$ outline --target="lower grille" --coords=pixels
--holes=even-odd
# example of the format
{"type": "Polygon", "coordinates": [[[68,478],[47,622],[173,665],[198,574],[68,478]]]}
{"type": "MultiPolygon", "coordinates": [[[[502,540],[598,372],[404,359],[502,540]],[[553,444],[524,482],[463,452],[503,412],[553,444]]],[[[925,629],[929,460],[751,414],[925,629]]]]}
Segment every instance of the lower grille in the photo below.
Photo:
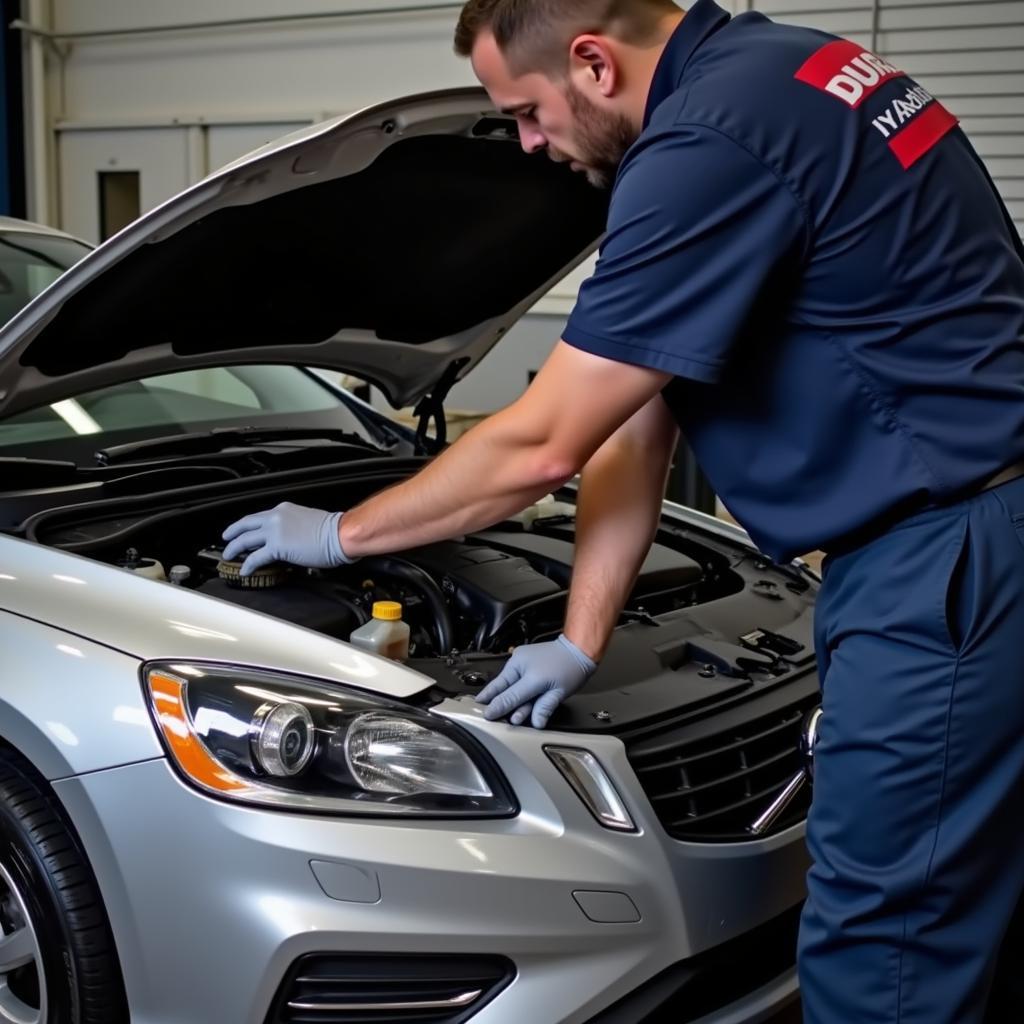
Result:
{"type": "MultiPolygon", "coordinates": [[[[626,741],[628,758],[663,827],[673,838],[702,842],[747,842],[751,837],[747,829],[802,767],[801,742],[805,714],[820,704],[816,681],[812,676],[796,693],[787,686],[787,696],[770,694],[694,724],[645,731],[642,742],[626,741]]],[[[804,787],[772,830],[776,832],[804,819],[809,805],[809,787],[804,787]]]]}
{"type": "Polygon", "coordinates": [[[512,962],[503,957],[473,956],[360,954],[337,955],[317,954],[302,957],[292,966],[277,994],[265,1024],[447,1024],[459,1024],[473,1015],[511,981],[515,972],[512,962]]]}
{"type": "Polygon", "coordinates": [[[746,934],[668,968],[615,1004],[589,1020],[586,1024],[687,1024],[728,1007],[766,985],[783,977],[795,969],[798,926],[802,903],[746,934]]]}

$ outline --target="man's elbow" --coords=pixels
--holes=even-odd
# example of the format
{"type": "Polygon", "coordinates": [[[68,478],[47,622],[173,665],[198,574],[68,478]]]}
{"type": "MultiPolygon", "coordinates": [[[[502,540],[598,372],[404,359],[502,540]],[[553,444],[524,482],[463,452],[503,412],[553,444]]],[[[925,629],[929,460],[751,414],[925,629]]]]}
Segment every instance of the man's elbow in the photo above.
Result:
{"type": "Polygon", "coordinates": [[[547,450],[539,453],[532,463],[530,470],[530,483],[532,487],[550,491],[559,488],[578,473],[581,467],[579,461],[562,453],[547,450]]]}
{"type": "Polygon", "coordinates": [[[524,489],[544,493],[559,488],[579,472],[590,453],[579,451],[579,441],[559,428],[559,424],[551,422],[552,417],[539,415],[521,399],[516,404],[485,423],[492,426],[499,441],[493,454],[499,457],[502,447],[511,459],[509,466],[515,476],[515,485],[524,489]]]}

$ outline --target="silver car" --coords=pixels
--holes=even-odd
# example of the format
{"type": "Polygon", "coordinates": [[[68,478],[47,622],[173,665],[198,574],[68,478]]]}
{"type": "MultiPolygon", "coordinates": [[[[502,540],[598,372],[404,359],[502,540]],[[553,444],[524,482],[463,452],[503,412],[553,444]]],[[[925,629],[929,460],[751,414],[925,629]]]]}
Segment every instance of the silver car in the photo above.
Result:
{"type": "Polygon", "coordinates": [[[0,331],[0,1021],[22,1024],[413,1024],[583,1024],[766,1021],[795,999],[794,934],[804,889],[805,721],[819,702],[810,628],[817,582],[801,564],[772,564],[738,530],[671,503],[600,670],[543,731],[485,720],[473,698],[515,646],[559,631],[572,564],[574,497],[571,487],[484,532],[322,573],[276,565],[246,581],[221,556],[219,534],[235,518],[283,499],[340,509],[415,472],[445,441],[443,399],[530,306],[598,244],[608,199],[566,168],[521,153],[513,121],[494,112],[482,90],[461,90],[400,100],[294,135],[239,161],[156,209],[77,263],[0,331]],[[379,600],[400,600],[413,642],[407,663],[382,660],[345,642],[379,600]],[[400,428],[308,366],[372,381],[395,406],[417,405],[419,430],[400,428]]]}

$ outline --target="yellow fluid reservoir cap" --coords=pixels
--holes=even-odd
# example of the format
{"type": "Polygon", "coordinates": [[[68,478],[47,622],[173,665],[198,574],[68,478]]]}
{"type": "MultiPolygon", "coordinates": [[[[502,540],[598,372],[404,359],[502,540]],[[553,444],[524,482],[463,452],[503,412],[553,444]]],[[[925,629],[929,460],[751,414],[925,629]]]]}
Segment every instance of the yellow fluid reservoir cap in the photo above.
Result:
{"type": "Polygon", "coordinates": [[[397,621],[402,619],[402,606],[400,602],[386,601],[380,601],[373,604],[372,610],[373,618],[388,621],[397,621]]]}

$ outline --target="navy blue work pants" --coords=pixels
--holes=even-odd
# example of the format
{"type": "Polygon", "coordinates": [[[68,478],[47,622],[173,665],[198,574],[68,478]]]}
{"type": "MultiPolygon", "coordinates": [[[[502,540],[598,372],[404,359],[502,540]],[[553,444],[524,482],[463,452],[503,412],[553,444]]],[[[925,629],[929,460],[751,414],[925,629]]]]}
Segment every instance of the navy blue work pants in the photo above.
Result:
{"type": "MultiPolygon", "coordinates": [[[[805,1024],[1024,1024],[1023,1004],[997,1006],[992,987],[999,953],[1016,910],[1017,951],[1022,949],[1019,902],[1024,888],[1024,478],[947,507],[920,512],[855,551],[828,559],[816,614],[816,638],[825,709],[816,750],[814,795],[808,822],[808,843],[813,862],[801,927],[799,965],[805,1024]]],[[[1024,960],[1005,951],[998,987],[1001,1001],[1020,991],[1024,960]]]]}

